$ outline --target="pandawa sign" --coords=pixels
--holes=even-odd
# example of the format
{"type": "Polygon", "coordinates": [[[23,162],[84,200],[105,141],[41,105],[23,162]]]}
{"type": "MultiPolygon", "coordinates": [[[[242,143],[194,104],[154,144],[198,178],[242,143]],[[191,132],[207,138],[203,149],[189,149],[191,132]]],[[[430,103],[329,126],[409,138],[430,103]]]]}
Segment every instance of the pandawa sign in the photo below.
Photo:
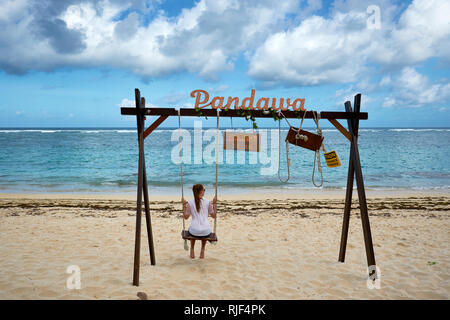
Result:
{"type": "Polygon", "coordinates": [[[253,88],[249,97],[243,98],[240,105],[238,97],[228,97],[225,104],[225,97],[221,96],[215,96],[210,100],[210,96],[207,91],[198,89],[193,91],[190,93],[191,97],[195,98],[195,109],[201,109],[210,106],[214,109],[230,109],[233,105],[235,109],[266,110],[270,109],[276,111],[278,110],[285,111],[291,107],[295,111],[307,111],[304,107],[305,102],[305,98],[296,98],[291,102],[291,98],[274,98],[262,97],[255,101],[255,91],[253,88]]]}

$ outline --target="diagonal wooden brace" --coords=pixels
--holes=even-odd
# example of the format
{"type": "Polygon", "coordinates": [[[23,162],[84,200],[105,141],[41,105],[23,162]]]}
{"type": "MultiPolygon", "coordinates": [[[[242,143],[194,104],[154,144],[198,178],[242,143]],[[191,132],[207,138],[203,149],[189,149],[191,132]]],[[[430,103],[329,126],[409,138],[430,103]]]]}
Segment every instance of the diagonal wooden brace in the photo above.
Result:
{"type": "Polygon", "coordinates": [[[144,131],[143,136],[144,139],[153,131],[164,121],[168,118],[168,115],[162,115],[157,119],[144,131]]]}
{"type": "Polygon", "coordinates": [[[352,137],[351,133],[350,133],[335,119],[328,119],[330,123],[331,123],[347,138],[350,142],[352,141],[352,137]]]}

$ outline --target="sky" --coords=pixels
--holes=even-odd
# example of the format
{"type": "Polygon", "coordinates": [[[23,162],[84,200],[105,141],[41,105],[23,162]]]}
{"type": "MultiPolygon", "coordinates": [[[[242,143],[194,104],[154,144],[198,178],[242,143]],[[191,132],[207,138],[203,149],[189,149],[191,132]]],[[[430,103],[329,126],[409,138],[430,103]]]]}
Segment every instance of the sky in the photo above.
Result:
{"type": "MultiPolygon", "coordinates": [[[[368,112],[369,119],[361,122],[360,127],[450,127],[450,0],[417,0],[411,1],[367,0],[202,0],[198,1],[176,0],[0,0],[0,127],[136,127],[135,117],[120,115],[120,107],[134,107],[134,89],[139,88],[149,107],[193,108],[195,101],[190,95],[193,90],[202,89],[208,91],[211,97],[217,96],[246,98],[254,88],[256,97],[291,98],[305,98],[305,109],[320,111],[344,111],[344,103],[358,93],[362,94],[361,111],[368,112]]],[[[271,119],[257,119],[259,127],[277,127],[271,119]]],[[[177,127],[177,119],[171,116],[160,127],[177,127]]],[[[233,125],[251,128],[251,123],[241,119],[233,119],[233,125]]],[[[192,127],[196,118],[183,118],[183,126],[192,127]]],[[[208,119],[203,126],[214,126],[214,119],[208,119]]],[[[221,125],[230,126],[229,119],[221,119],[221,125]]],[[[146,126],[150,124],[154,117],[147,117],[146,126]]]]}

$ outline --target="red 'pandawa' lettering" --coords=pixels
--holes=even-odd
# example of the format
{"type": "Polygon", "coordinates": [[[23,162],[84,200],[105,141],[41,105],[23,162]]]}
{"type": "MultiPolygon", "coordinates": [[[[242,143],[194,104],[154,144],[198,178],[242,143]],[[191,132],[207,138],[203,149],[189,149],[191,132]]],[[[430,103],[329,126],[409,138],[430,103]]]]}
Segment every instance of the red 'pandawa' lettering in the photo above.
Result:
{"type": "MultiPolygon", "coordinates": [[[[228,97],[227,102],[224,106],[225,97],[219,96],[214,97],[209,103],[210,94],[207,91],[198,89],[191,92],[191,97],[195,98],[195,109],[201,109],[210,106],[214,109],[220,108],[221,110],[228,109],[234,104],[234,109],[247,109],[254,110],[255,92],[254,88],[251,91],[250,97],[245,97],[242,101],[241,105],[239,105],[239,97],[228,97]]],[[[277,107],[277,98],[270,98],[264,97],[257,100],[256,105],[256,109],[261,110],[269,110],[270,99],[271,101],[271,109],[276,111],[278,110],[287,111],[291,106],[294,111],[303,110],[301,111],[307,111],[304,107],[305,102],[304,98],[300,99],[300,98],[295,99],[292,103],[290,98],[286,99],[286,105],[284,104],[285,100],[284,98],[279,98],[279,102],[277,107]]]]}
{"type": "Polygon", "coordinates": [[[244,98],[242,101],[242,105],[239,107],[242,109],[247,109],[247,108],[252,110],[253,108],[254,110],[253,105],[255,95],[255,91],[253,88],[251,91],[251,96],[249,97],[244,98]],[[248,106],[246,106],[246,102],[248,101],[248,106]]]}
{"type": "Polygon", "coordinates": [[[195,90],[191,92],[190,96],[196,98],[195,104],[195,108],[203,108],[208,106],[212,103],[206,104],[209,101],[209,94],[207,91],[203,90],[195,90]],[[202,93],[204,96],[203,100],[201,99],[202,93]],[[206,105],[200,106],[201,104],[205,104],[206,105]]]}
{"type": "Polygon", "coordinates": [[[211,105],[213,109],[217,109],[218,108],[223,109],[223,105],[224,97],[217,96],[213,98],[211,102],[211,105]],[[217,105],[216,106],[216,101],[219,101],[219,104],[217,105]]]}
{"type": "Polygon", "coordinates": [[[295,99],[292,104],[291,106],[290,101],[290,100],[288,97],[287,102],[287,108],[292,107],[294,111],[299,111],[297,110],[306,111],[306,109],[304,107],[305,99],[295,99]],[[300,106],[298,109],[296,106],[298,101],[299,103],[300,101],[300,106]]]}
{"type": "Polygon", "coordinates": [[[227,103],[224,108],[225,109],[229,109],[231,105],[231,104],[234,100],[234,106],[236,110],[238,107],[239,102],[239,98],[237,97],[228,97],[228,99],[227,103]]]}

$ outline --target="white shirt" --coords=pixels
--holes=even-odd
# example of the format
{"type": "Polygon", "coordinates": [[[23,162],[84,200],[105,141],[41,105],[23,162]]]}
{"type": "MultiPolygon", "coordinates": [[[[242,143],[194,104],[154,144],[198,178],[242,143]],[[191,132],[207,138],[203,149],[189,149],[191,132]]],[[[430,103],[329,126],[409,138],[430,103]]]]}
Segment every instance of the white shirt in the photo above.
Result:
{"type": "Polygon", "coordinates": [[[211,201],[202,198],[200,201],[200,212],[197,212],[195,204],[195,199],[189,200],[187,205],[186,212],[192,216],[192,220],[190,224],[189,231],[192,235],[199,236],[204,236],[209,235],[212,231],[208,219],[208,215],[214,212],[213,206],[211,201]]]}

